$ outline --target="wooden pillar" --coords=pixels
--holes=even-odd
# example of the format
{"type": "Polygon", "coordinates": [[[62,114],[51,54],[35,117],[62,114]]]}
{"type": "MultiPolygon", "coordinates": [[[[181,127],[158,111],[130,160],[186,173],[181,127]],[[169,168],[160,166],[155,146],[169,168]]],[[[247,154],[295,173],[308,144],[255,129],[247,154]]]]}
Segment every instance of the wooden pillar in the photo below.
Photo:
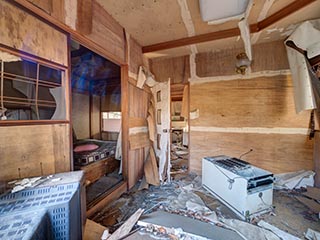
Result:
{"type": "Polygon", "coordinates": [[[125,181],[126,179],[127,181],[129,172],[128,165],[128,153],[129,149],[128,145],[129,135],[129,98],[128,94],[129,94],[128,88],[129,80],[128,72],[129,70],[128,65],[125,65],[121,66],[121,107],[122,117],[121,115],[122,121],[122,173],[125,181]]]}
{"type": "Polygon", "coordinates": [[[316,130],[314,138],[314,149],[313,153],[314,165],[314,170],[316,174],[314,179],[315,181],[315,185],[316,187],[320,187],[320,133],[319,129],[320,117],[320,112],[319,110],[315,110],[314,113],[315,123],[316,121],[315,128],[316,130]]]}

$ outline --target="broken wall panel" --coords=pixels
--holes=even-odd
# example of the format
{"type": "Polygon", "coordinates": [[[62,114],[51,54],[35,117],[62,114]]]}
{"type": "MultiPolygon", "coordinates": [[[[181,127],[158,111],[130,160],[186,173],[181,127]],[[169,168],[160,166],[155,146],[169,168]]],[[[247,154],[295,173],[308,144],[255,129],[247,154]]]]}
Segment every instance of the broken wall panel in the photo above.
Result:
{"type": "Polygon", "coordinates": [[[297,115],[294,108],[293,95],[293,88],[290,74],[273,77],[263,77],[246,80],[233,80],[190,85],[190,98],[190,110],[199,109],[199,118],[190,120],[190,171],[201,172],[201,159],[206,156],[211,156],[223,154],[238,157],[243,153],[253,148],[253,152],[244,157],[244,159],[257,166],[276,173],[300,170],[301,169],[313,169],[313,141],[308,139],[308,132],[310,113],[306,112],[297,115]]]}
{"type": "Polygon", "coordinates": [[[308,139],[308,136],[299,134],[269,134],[247,133],[228,133],[206,132],[191,131],[190,139],[191,143],[190,156],[190,170],[200,173],[202,164],[202,158],[206,156],[227,155],[237,157],[251,149],[254,149],[251,153],[240,158],[256,166],[274,173],[279,173],[297,171],[302,169],[311,170],[313,169],[313,141],[308,139]]]}
{"type": "Polygon", "coordinates": [[[60,172],[70,171],[70,157],[69,124],[55,124],[53,125],[40,125],[22,126],[0,127],[0,167],[3,171],[0,171],[0,181],[7,181],[20,178],[35,176],[47,175],[60,172]]]}
{"type": "MultiPolygon", "coordinates": [[[[227,76],[230,75],[236,75],[235,69],[236,65],[236,57],[239,53],[244,52],[244,48],[231,48],[223,51],[213,52],[200,53],[196,55],[196,72],[197,76],[202,77],[227,76]]],[[[266,43],[255,45],[253,45],[253,60],[251,66],[252,72],[273,71],[280,70],[289,69],[289,67],[286,52],[283,41],[275,41],[277,42],[266,43]]]]}
{"type": "Polygon", "coordinates": [[[59,31],[35,17],[13,5],[5,1],[0,1],[0,11],[5,14],[0,14],[0,24],[1,28],[0,37],[0,43],[12,48],[23,51],[60,64],[67,66],[68,64],[67,35],[59,31]]]}

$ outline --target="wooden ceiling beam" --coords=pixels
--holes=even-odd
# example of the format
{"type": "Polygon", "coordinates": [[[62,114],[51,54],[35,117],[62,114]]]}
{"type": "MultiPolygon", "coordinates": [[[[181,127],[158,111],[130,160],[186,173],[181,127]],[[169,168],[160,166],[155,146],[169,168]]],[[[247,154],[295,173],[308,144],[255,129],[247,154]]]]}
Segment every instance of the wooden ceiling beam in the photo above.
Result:
{"type": "Polygon", "coordinates": [[[276,22],[280,20],[285,18],[295,12],[316,1],[317,0],[297,0],[292,3],[273,14],[265,19],[259,22],[258,23],[258,27],[259,31],[260,31],[270,26],[276,22]]]}
{"type": "MultiPolygon", "coordinates": [[[[241,34],[239,28],[233,28],[231,29],[223,30],[195,36],[183,38],[175,40],[164,42],[142,47],[142,52],[145,53],[152,52],[174,48],[195,44],[221,39],[238,36],[241,34]]],[[[268,27],[278,21],[303,8],[311,3],[317,0],[297,0],[275,13],[263,20],[257,23],[250,25],[250,32],[253,33],[258,32],[268,27]]]]}

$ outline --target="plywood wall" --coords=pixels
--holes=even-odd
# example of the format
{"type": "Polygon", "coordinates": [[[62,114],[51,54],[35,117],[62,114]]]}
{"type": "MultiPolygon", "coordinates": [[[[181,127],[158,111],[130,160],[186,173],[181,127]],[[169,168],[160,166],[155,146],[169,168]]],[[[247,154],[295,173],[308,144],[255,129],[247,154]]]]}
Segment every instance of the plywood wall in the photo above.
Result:
{"type": "Polygon", "coordinates": [[[100,113],[100,96],[91,96],[91,116],[90,114],[91,120],[90,122],[91,126],[91,134],[90,138],[99,139],[101,139],[101,125],[102,117],[100,113]]]}
{"type": "Polygon", "coordinates": [[[33,176],[38,176],[52,174],[58,172],[70,171],[70,152],[69,129],[69,124],[55,124],[53,125],[42,125],[22,126],[0,127],[0,177],[0,181],[4,181],[33,176]]]}
{"type": "Polygon", "coordinates": [[[20,50],[66,66],[68,65],[67,36],[38,19],[6,1],[0,1],[0,12],[5,14],[0,14],[0,43],[15,49],[20,50]]]}
{"type": "Polygon", "coordinates": [[[90,138],[90,127],[89,112],[90,108],[89,106],[90,102],[89,95],[85,94],[76,93],[72,93],[72,125],[73,129],[76,133],[77,139],[81,139],[90,138]]]}
{"type": "MultiPolygon", "coordinates": [[[[147,123],[146,120],[147,116],[147,112],[151,95],[151,93],[139,88],[135,87],[133,84],[129,83],[129,128],[131,124],[131,128],[138,127],[147,127],[147,123]],[[145,119],[144,125],[138,124],[138,125],[133,122],[144,122],[135,120],[141,120],[145,119]]],[[[143,168],[145,159],[147,155],[146,154],[148,147],[144,143],[139,147],[134,147],[135,150],[129,149],[128,160],[128,168],[129,172],[128,177],[129,188],[133,187],[136,182],[143,176],[143,168]]],[[[129,137],[130,140],[130,134],[129,137]]]]}
{"type": "Polygon", "coordinates": [[[298,115],[294,111],[293,90],[291,76],[264,77],[246,80],[234,80],[191,85],[190,96],[191,112],[194,108],[199,110],[199,118],[190,121],[191,130],[190,141],[190,167],[191,171],[201,172],[201,159],[206,156],[211,156],[224,154],[238,157],[249,149],[253,149],[252,153],[244,157],[244,159],[260,167],[276,173],[313,168],[313,141],[308,139],[307,131],[309,124],[310,112],[305,112],[298,115]]]}
{"type": "MultiPolygon", "coordinates": [[[[233,48],[231,49],[227,49],[223,51],[214,52],[210,52],[200,53],[196,55],[196,72],[197,76],[202,77],[227,76],[230,75],[236,75],[235,71],[236,57],[239,53],[243,52],[243,49],[237,48],[233,48]]],[[[283,41],[275,41],[277,42],[266,43],[255,45],[253,47],[253,60],[251,66],[252,72],[257,72],[274,70],[278,70],[289,69],[286,51],[283,41]]]]}
{"type": "Polygon", "coordinates": [[[189,56],[181,56],[183,57],[178,57],[166,59],[153,59],[149,62],[151,62],[150,67],[152,73],[154,74],[157,81],[162,82],[167,81],[169,77],[171,80],[171,84],[186,83],[187,83],[189,78],[190,78],[190,65],[189,56]]]}

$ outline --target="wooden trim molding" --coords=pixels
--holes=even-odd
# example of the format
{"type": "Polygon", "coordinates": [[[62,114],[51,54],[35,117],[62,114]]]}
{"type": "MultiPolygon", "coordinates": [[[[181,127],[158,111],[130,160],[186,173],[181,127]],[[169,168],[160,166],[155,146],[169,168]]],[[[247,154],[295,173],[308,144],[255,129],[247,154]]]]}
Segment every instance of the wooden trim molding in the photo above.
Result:
{"type": "MultiPolygon", "coordinates": [[[[183,38],[175,40],[164,42],[142,47],[142,52],[145,53],[158,51],[168,49],[180,47],[195,44],[226,38],[238,36],[240,35],[240,31],[238,27],[230,29],[214,32],[199,35],[190,37],[183,38]]],[[[263,20],[257,23],[250,25],[250,32],[255,33],[260,31],[270,26],[276,22],[303,8],[311,3],[315,2],[317,0],[297,0],[280,10],[263,20]]]]}

